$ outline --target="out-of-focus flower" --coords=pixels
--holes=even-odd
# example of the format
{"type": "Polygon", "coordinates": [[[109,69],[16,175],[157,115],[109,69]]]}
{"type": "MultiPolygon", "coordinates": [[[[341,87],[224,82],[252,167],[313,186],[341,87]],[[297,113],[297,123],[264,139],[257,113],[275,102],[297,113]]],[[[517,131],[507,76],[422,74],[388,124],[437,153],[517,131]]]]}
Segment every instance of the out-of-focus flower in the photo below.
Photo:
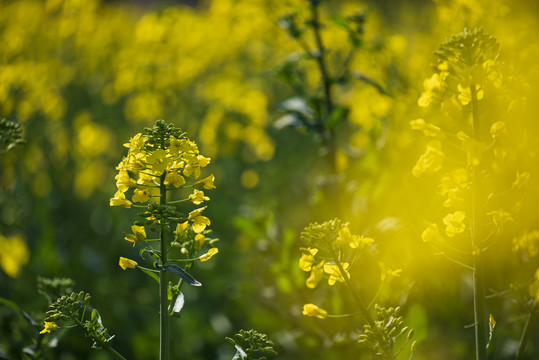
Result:
{"type": "Polygon", "coordinates": [[[304,304],[302,313],[306,316],[322,318],[326,318],[328,314],[327,311],[311,303],[305,305],[304,304]]]}
{"type": "Polygon", "coordinates": [[[443,222],[446,226],[446,233],[449,237],[453,237],[457,234],[464,232],[465,228],[464,220],[466,215],[464,211],[456,211],[456,212],[448,214],[443,218],[443,222]]]}
{"type": "Polygon", "coordinates": [[[29,261],[30,255],[27,245],[20,235],[15,235],[8,237],[6,237],[0,234],[0,266],[6,274],[13,278],[17,277],[22,266],[26,265],[29,261]]]}

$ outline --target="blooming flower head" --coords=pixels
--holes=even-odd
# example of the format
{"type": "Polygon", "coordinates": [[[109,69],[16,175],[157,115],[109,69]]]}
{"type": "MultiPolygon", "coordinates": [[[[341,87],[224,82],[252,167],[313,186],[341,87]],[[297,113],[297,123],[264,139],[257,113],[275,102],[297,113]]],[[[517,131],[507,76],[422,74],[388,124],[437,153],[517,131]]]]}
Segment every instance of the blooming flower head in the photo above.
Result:
{"type": "Polygon", "coordinates": [[[306,283],[307,288],[314,289],[318,284],[323,277],[324,271],[324,267],[325,261],[321,261],[320,263],[311,267],[311,273],[309,277],[307,278],[306,283]]]}
{"type": "Polygon", "coordinates": [[[303,315],[308,316],[322,318],[326,318],[328,314],[327,311],[311,303],[303,305],[303,312],[302,310],[303,315]]]}

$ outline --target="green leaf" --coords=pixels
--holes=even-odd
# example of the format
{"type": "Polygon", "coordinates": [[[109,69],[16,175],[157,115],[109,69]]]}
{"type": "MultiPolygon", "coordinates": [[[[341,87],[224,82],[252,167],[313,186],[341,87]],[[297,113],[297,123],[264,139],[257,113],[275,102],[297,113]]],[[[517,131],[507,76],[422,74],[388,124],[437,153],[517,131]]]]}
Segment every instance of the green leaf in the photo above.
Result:
{"type": "Polygon", "coordinates": [[[175,264],[171,264],[169,265],[163,266],[159,265],[156,265],[156,268],[160,270],[166,270],[171,272],[177,275],[189,284],[193,286],[202,286],[202,284],[194,278],[179,266],[175,264]]]}
{"type": "Polygon", "coordinates": [[[139,266],[136,267],[146,274],[155,280],[159,285],[160,281],[160,280],[157,274],[150,270],[139,266]]]}
{"type": "Polygon", "coordinates": [[[9,300],[2,297],[0,297],[0,304],[3,304],[19,312],[32,326],[36,326],[38,325],[36,321],[27,313],[24,311],[17,305],[13,302],[9,300]]]}

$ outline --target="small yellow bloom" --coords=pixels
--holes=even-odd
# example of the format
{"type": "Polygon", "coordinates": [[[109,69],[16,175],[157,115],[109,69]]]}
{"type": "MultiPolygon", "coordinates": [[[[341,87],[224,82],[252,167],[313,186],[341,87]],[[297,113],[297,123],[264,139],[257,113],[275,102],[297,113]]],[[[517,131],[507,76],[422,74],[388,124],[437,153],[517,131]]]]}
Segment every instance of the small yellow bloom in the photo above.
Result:
{"type": "Polygon", "coordinates": [[[184,232],[188,227],[188,221],[186,221],[182,223],[178,223],[176,230],[176,234],[179,234],[184,232]]]}
{"type": "Polygon", "coordinates": [[[440,128],[434,125],[426,123],[424,119],[420,118],[415,120],[410,121],[410,125],[412,130],[418,130],[422,131],[425,136],[432,137],[442,136],[443,134],[440,128]]]}
{"type": "Polygon", "coordinates": [[[214,255],[218,253],[218,248],[210,248],[207,253],[203,255],[199,258],[201,262],[207,261],[211,259],[214,255]]]}
{"type": "Polygon", "coordinates": [[[464,232],[465,228],[464,220],[466,215],[464,211],[456,211],[456,212],[448,214],[443,218],[443,222],[446,226],[446,233],[449,237],[453,237],[457,234],[464,232]]]}
{"type": "Polygon", "coordinates": [[[303,307],[303,312],[302,310],[303,315],[308,316],[322,318],[326,318],[328,314],[326,310],[322,309],[315,305],[311,303],[309,304],[305,304],[303,307]]]}
{"type": "Polygon", "coordinates": [[[211,199],[210,198],[204,195],[203,191],[201,191],[194,189],[194,193],[189,196],[189,198],[193,204],[198,205],[202,203],[203,201],[207,201],[211,199]]]}
{"type": "Polygon", "coordinates": [[[313,248],[307,248],[305,252],[304,252],[299,260],[299,264],[298,264],[300,269],[307,272],[311,271],[312,266],[314,262],[314,257],[317,253],[319,249],[313,248]]]}
{"type": "Polygon", "coordinates": [[[204,231],[206,227],[210,225],[211,224],[210,220],[207,217],[203,216],[198,216],[193,219],[192,229],[193,228],[194,233],[200,233],[204,231]]]}
{"type": "Polygon", "coordinates": [[[155,151],[146,157],[146,162],[151,165],[151,169],[155,174],[160,175],[166,170],[171,161],[171,159],[166,156],[167,154],[164,149],[156,149],[155,151]]]}
{"type": "Polygon", "coordinates": [[[212,173],[211,175],[203,179],[196,181],[194,184],[195,187],[201,186],[205,189],[209,190],[215,188],[214,183],[215,177],[212,173]]]}
{"type": "Polygon", "coordinates": [[[51,333],[51,331],[53,331],[57,330],[59,328],[57,324],[54,322],[49,322],[45,321],[44,324],[44,329],[38,334],[51,333]]]}
{"type": "Polygon", "coordinates": [[[511,215],[511,214],[502,209],[498,209],[500,210],[488,212],[487,214],[488,216],[492,216],[492,220],[494,224],[498,226],[502,226],[505,222],[510,221],[514,221],[514,220],[511,215]]]}
{"type": "Polygon", "coordinates": [[[183,176],[176,172],[169,172],[166,176],[164,182],[165,185],[172,185],[176,188],[177,188],[185,184],[185,180],[183,176]]]}
{"type": "Polygon", "coordinates": [[[198,249],[200,249],[204,243],[205,241],[205,235],[201,234],[197,234],[194,239],[198,246],[198,249]]]}
{"type": "Polygon", "coordinates": [[[422,239],[424,243],[431,242],[436,242],[443,241],[443,237],[440,235],[438,226],[436,223],[432,223],[424,230],[421,236],[422,239]]]}
{"type": "Polygon", "coordinates": [[[128,234],[125,238],[127,241],[135,243],[135,242],[140,240],[144,240],[146,237],[145,227],[144,226],[132,225],[131,229],[132,229],[133,234],[128,234]]]}
{"type": "MultiPolygon", "coordinates": [[[[341,273],[339,268],[336,264],[326,263],[325,263],[323,268],[325,273],[329,274],[328,284],[331,286],[335,284],[337,281],[342,282],[346,281],[342,273],[341,275],[341,273]]],[[[350,275],[347,270],[349,266],[349,264],[345,262],[341,264],[345,272],[345,276],[350,279],[350,275]]]]}
{"type": "Polygon", "coordinates": [[[123,257],[120,257],[119,261],[119,265],[121,266],[123,270],[126,270],[128,268],[137,268],[135,267],[139,264],[137,262],[123,257]]]}
{"type": "Polygon", "coordinates": [[[441,143],[436,140],[432,140],[427,146],[426,152],[420,157],[412,171],[412,173],[415,177],[419,177],[423,174],[431,174],[436,172],[440,170],[443,164],[444,154],[441,149],[441,143]]]}
{"type": "Polygon", "coordinates": [[[134,194],[132,197],[132,201],[135,202],[147,202],[150,198],[150,193],[149,189],[136,189],[134,190],[134,194]]]}
{"type": "Polygon", "coordinates": [[[128,172],[125,170],[120,170],[118,174],[118,175],[115,176],[116,181],[117,179],[116,185],[119,191],[123,193],[125,193],[129,187],[132,187],[136,185],[136,181],[135,180],[130,178],[128,172]]]}
{"type": "Polygon", "coordinates": [[[118,191],[113,198],[110,199],[110,206],[121,206],[125,208],[130,208],[132,204],[132,202],[128,200],[127,201],[123,192],[118,191]]]}
{"type": "Polygon", "coordinates": [[[380,271],[380,276],[381,282],[388,282],[392,280],[392,279],[396,277],[400,277],[401,273],[402,273],[402,269],[393,269],[387,268],[384,264],[380,262],[379,264],[381,272],[380,271]]]}
{"type": "Polygon", "coordinates": [[[490,130],[490,133],[493,138],[496,138],[503,134],[505,134],[507,133],[506,126],[505,122],[501,121],[496,121],[498,122],[493,123],[490,130]]]}
{"type": "Polygon", "coordinates": [[[318,264],[311,267],[311,275],[307,278],[306,283],[307,288],[314,289],[318,284],[323,277],[324,271],[323,269],[325,262],[323,261],[318,264]]]}

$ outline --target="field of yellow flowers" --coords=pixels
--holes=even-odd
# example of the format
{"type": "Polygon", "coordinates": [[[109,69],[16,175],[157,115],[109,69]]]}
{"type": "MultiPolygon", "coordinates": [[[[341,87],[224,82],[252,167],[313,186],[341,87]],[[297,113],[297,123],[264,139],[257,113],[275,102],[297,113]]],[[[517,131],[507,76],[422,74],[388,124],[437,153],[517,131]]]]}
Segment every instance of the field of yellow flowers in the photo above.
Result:
{"type": "Polygon", "coordinates": [[[537,1],[483,0],[346,1],[342,0],[202,0],[196,1],[0,0],[0,359],[477,359],[539,359],[539,121],[539,5],[537,1]]]}

